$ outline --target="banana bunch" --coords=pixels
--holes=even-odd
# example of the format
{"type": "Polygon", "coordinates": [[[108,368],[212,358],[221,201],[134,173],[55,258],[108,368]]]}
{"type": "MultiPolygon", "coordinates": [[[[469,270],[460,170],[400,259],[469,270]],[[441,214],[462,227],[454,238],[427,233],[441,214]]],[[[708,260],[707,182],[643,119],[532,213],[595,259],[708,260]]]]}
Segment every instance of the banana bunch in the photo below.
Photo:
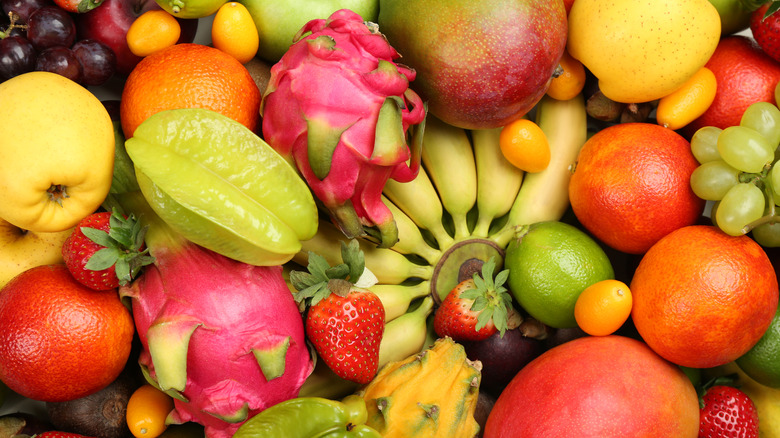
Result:
{"type": "MultiPolygon", "coordinates": [[[[428,317],[451,289],[474,272],[468,268],[475,258],[484,262],[495,256],[502,262],[504,252],[517,226],[561,218],[569,205],[568,184],[577,155],[588,135],[584,98],[580,95],[568,101],[559,101],[545,96],[535,107],[536,122],[546,134],[551,148],[551,161],[545,170],[535,173],[524,173],[509,163],[503,156],[499,146],[500,128],[489,130],[467,130],[449,125],[429,115],[427,119],[423,138],[422,163],[418,177],[404,184],[390,179],[383,190],[383,200],[393,213],[398,230],[399,241],[391,248],[378,248],[375,240],[365,237],[359,239],[365,258],[365,265],[377,278],[377,284],[369,288],[380,298],[385,308],[386,318],[385,334],[380,347],[380,368],[388,362],[400,360],[420,351],[429,338],[428,317]]],[[[322,255],[332,266],[341,262],[341,242],[349,240],[332,222],[320,221],[316,236],[302,243],[302,250],[294,255],[292,261],[302,266],[307,266],[309,251],[322,255]]],[[[332,395],[318,391],[326,384],[306,394],[325,396],[332,395]]]]}

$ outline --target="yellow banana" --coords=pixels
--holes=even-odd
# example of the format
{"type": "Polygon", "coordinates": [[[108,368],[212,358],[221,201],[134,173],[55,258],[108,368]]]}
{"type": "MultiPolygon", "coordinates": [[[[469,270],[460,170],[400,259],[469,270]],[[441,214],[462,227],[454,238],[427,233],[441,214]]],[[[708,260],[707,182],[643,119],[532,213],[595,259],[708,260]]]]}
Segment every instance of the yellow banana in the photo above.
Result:
{"type": "Polygon", "coordinates": [[[391,249],[401,253],[409,255],[413,254],[418,255],[425,259],[430,264],[434,266],[441,256],[442,252],[439,250],[430,246],[425,240],[422,235],[419,228],[410,217],[384,196],[382,196],[383,201],[388,207],[392,213],[398,230],[398,241],[391,249]]]}
{"type": "Polygon", "coordinates": [[[500,149],[499,139],[502,128],[493,128],[495,129],[471,130],[477,173],[477,196],[478,216],[472,235],[478,237],[487,237],[493,220],[502,216],[509,212],[520,189],[524,176],[524,172],[506,160],[500,149]]]}
{"type": "MultiPolygon", "coordinates": [[[[375,274],[379,283],[398,284],[410,278],[419,278],[426,280],[431,278],[433,267],[429,265],[419,265],[410,261],[402,254],[387,248],[380,248],[368,241],[358,239],[365,258],[365,266],[375,274]]],[[[304,267],[308,265],[308,251],[321,255],[332,266],[342,263],[340,241],[348,242],[350,240],[333,224],[326,221],[320,221],[317,232],[313,238],[301,242],[302,250],[293,256],[293,261],[304,267]]]]}
{"type": "Polygon", "coordinates": [[[429,296],[423,299],[419,307],[396,318],[386,324],[379,351],[378,365],[380,369],[389,362],[398,361],[406,358],[421,351],[425,343],[427,335],[427,318],[433,311],[433,298],[429,296]]]}
{"type": "Polygon", "coordinates": [[[385,312],[385,322],[389,322],[404,314],[408,311],[411,302],[418,298],[424,297],[430,293],[430,281],[423,281],[418,283],[410,285],[404,284],[376,284],[368,288],[371,291],[378,296],[383,305],[385,312]]]}
{"type": "Polygon", "coordinates": [[[477,197],[477,174],[474,154],[471,143],[465,130],[448,124],[429,114],[426,122],[426,126],[423,138],[422,159],[423,164],[436,188],[444,208],[451,216],[453,221],[455,238],[461,239],[466,237],[470,234],[466,216],[476,203],[477,197]]]}
{"type": "Polygon", "coordinates": [[[502,229],[490,236],[499,246],[505,247],[511,239],[515,226],[551,220],[559,220],[569,206],[568,186],[579,151],[587,138],[587,121],[583,96],[581,94],[571,99],[564,101],[556,100],[545,95],[536,106],[536,121],[547,137],[551,150],[551,160],[547,168],[539,172],[526,174],[521,187],[510,211],[507,223],[502,229]]]}
{"type": "Polygon", "coordinates": [[[442,223],[443,207],[438,195],[425,169],[421,167],[416,178],[409,182],[403,183],[390,179],[386,184],[383,192],[390,201],[403,211],[420,227],[429,231],[437,241],[440,249],[449,247],[454,240],[447,232],[442,223]]]}

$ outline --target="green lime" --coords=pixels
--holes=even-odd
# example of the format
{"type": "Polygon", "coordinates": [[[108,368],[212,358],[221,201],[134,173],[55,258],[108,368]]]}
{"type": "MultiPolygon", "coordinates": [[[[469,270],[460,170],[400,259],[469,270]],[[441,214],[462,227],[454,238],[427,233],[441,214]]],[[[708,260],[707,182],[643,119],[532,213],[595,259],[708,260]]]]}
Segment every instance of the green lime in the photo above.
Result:
{"type": "Polygon", "coordinates": [[[777,360],[780,354],[780,306],[778,309],[769,327],[764,334],[759,340],[750,350],[735,361],[738,366],[750,377],[759,383],[772,388],[780,388],[780,361],[777,360]]]}
{"type": "Polygon", "coordinates": [[[574,314],[574,306],[581,292],[588,286],[599,281],[614,278],[614,271],[608,256],[595,240],[581,230],[569,224],[558,221],[550,221],[537,223],[521,229],[508,245],[505,258],[505,268],[509,269],[508,286],[518,304],[534,318],[551,327],[558,328],[571,328],[577,326],[574,314]]]}

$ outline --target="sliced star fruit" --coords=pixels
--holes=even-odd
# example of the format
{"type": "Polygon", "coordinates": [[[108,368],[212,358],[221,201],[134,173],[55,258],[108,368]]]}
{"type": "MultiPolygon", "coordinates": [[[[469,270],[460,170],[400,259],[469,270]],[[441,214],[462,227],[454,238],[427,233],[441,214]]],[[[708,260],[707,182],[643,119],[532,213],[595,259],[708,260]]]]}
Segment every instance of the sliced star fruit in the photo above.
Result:
{"type": "Polygon", "coordinates": [[[270,266],[284,263],[301,249],[300,241],[310,239],[317,232],[318,218],[316,204],[306,183],[288,162],[256,134],[236,121],[211,110],[189,108],[168,110],[154,114],[141,124],[124,145],[136,168],[136,174],[141,191],[154,211],[170,226],[192,242],[234,259],[255,265],[270,266]]]}

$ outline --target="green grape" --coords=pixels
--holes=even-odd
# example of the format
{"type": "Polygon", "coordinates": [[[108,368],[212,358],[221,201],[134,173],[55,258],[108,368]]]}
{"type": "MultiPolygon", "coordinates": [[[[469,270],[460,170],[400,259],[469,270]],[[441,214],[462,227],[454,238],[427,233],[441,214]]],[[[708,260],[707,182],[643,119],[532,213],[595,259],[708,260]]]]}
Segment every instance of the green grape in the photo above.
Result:
{"type": "Polygon", "coordinates": [[[733,186],[739,183],[739,176],[741,172],[728,164],[724,161],[720,159],[706,162],[697,167],[692,173],[690,179],[690,185],[696,195],[705,200],[717,201],[723,198],[726,192],[733,186]]]}
{"type": "Polygon", "coordinates": [[[774,194],[775,202],[778,205],[780,205],[780,167],[776,163],[772,168],[769,173],[769,180],[770,186],[774,194]]]}
{"type": "Polygon", "coordinates": [[[769,102],[758,101],[752,104],[744,111],[739,125],[753,129],[762,134],[773,149],[776,149],[780,141],[780,109],[775,105],[769,102]]]}
{"type": "Polygon", "coordinates": [[[756,227],[752,230],[752,236],[757,243],[764,247],[780,247],[780,223],[766,223],[768,224],[763,224],[756,227]]]}
{"type": "Polygon", "coordinates": [[[691,138],[690,142],[692,153],[699,163],[703,163],[721,158],[717,148],[717,139],[722,130],[721,128],[713,126],[705,126],[696,131],[691,138]]]}
{"type": "Polygon", "coordinates": [[[750,223],[762,217],[764,213],[765,199],[762,191],[755,185],[751,183],[740,183],[731,187],[720,201],[716,213],[715,211],[717,226],[726,233],[734,236],[743,235],[743,228],[750,223]]]}
{"type": "Polygon", "coordinates": [[[757,131],[753,129],[741,126],[731,126],[724,129],[718,137],[717,146],[719,152],[722,159],[730,165],[744,172],[755,173],[761,172],[766,165],[773,162],[774,158],[774,148],[770,146],[766,139],[757,131]]]}

